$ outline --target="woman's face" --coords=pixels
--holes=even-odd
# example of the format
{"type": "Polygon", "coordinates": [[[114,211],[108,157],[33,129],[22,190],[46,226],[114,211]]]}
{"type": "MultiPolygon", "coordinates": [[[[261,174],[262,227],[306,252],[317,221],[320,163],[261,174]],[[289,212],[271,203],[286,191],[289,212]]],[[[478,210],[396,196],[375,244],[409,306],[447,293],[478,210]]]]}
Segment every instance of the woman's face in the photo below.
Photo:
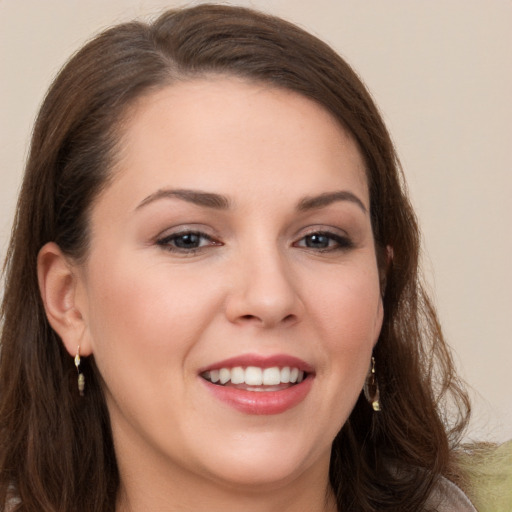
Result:
{"type": "Polygon", "coordinates": [[[347,419],[361,391],[383,316],[364,165],[356,144],[321,106],[295,93],[229,78],[213,78],[175,84],[139,100],[124,127],[120,157],[111,183],[95,202],[91,216],[91,245],[87,263],[78,269],[76,300],[87,328],[81,352],[92,352],[102,376],[122,478],[134,470],[173,476],[175,483],[190,478],[240,485],[273,485],[311,475],[326,478],[332,440],[347,419]]]}

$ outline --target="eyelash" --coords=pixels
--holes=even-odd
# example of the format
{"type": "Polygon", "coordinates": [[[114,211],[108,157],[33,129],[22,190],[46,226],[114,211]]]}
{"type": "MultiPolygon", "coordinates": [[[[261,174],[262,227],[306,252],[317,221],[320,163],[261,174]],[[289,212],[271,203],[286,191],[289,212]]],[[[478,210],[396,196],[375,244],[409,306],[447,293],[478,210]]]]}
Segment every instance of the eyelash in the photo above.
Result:
{"type": "Polygon", "coordinates": [[[193,255],[205,247],[210,246],[216,246],[223,245],[219,242],[216,242],[213,238],[206,234],[199,231],[181,231],[183,232],[174,233],[157,240],[157,244],[169,252],[178,253],[189,255],[193,255]],[[205,240],[209,243],[207,243],[198,247],[179,247],[172,244],[181,239],[185,239],[185,237],[196,237],[200,240],[205,240]]]}
{"type": "Polygon", "coordinates": [[[299,241],[294,244],[294,246],[303,248],[308,249],[312,249],[318,252],[323,253],[335,251],[341,251],[350,249],[354,247],[353,243],[348,237],[339,235],[328,231],[314,231],[303,236],[299,241]],[[310,239],[313,237],[322,237],[326,239],[328,244],[334,241],[335,245],[321,248],[308,247],[304,245],[298,245],[303,241],[307,241],[305,240],[310,239]]]}
{"type": "MultiPolygon", "coordinates": [[[[209,246],[220,246],[224,244],[218,242],[208,235],[199,231],[183,231],[169,235],[155,241],[157,244],[167,251],[174,253],[179,253],[189,255],[193,255],[205,248],[209,246]],[[206,241],[206,243],[197,247],[179,247],[175,245],[176,241],[187,237],[192,238],[197,237],[197,242],[206,241]]],[[[317,252],[324,253],[328,252],[348,250],[354,246],[353,242],[347,237],[326,231],[315,231],[305,235],[292,245],[298,247],[306,249],[311,249],[317,252]],[[320,248],[318,247],[309,247],[306,245],[301,245],[301,241],[307,243],[308,238],[310,242],[313,237],[325,238],[329,246],[320,248]],[[330,246],[331,242],[334,242],[335,246],[330,246]]]]}

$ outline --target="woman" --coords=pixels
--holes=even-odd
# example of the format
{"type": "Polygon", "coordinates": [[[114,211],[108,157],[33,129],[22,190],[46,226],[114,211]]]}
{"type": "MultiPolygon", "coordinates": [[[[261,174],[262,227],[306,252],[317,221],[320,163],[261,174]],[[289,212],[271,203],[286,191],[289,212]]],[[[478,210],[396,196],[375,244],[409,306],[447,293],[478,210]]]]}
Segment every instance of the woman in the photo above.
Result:
{"type": "Polygon", "coordinates": [[[366,89],[349,66],[326,45],[288,22],[241,8],[205,5],[166,13],[150,25],[133,23],[117,26],[98,36],[73,57],[53,83],[37,119],[7,262],[0,375],[1,403],[1,502],[16,510],[128,511],[147,510],[359,510],[363,511],[474,510],[467,497],[449,481],[462,479],[453,450],[468,418],[469,403],[459,384],[434,311],[421,286],[418,273],[418,231],[389,135],[366,89]]]}

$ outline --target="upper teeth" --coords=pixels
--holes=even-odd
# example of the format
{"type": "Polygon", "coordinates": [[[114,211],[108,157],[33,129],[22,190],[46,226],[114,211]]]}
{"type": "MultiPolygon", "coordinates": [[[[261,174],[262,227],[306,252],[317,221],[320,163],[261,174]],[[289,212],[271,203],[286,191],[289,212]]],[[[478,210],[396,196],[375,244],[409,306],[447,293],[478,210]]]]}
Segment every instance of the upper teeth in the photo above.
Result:
{"type": "Polygon", "coordinates": [[[201,374],[207,379],[214,383],[220,382],[220,384],[225,384],[230,381],[233,384],[246,384],[250,386],[273,385],[278,385],[282,383],[300,383],[304,378],[304,372],[295,367],[288,367],[278,368],[280,367],[263,368],[252,366],[244,368],[242,367],[224,368],[208,371],[201,374]]]}

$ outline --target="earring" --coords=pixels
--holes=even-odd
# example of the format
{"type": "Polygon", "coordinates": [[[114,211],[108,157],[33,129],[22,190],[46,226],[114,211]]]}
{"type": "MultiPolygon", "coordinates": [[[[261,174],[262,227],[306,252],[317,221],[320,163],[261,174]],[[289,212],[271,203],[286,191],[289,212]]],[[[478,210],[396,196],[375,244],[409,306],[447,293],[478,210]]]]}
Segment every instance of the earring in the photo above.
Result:
{"type": "Polygon", "coordinates": [[[76,355],[74,359],[74,363],[77,370],[78,376],[78,388],[80,396],[84,396],[85,381],[85,377],[84,375],[80,370],[81,359],[80,356],[80,346],[78,346],[76,355]]]}
{"type": "Polygon", "coordinates": [[[376,377],[375,368],[375,359],[372,355],[371,362],[371,367],[368,374],[363,387],[364,394],[367,400],[372,406],[373,410],[377,412],[381,410],[380,403],[380,396],[378,384],[376,377]]]}

